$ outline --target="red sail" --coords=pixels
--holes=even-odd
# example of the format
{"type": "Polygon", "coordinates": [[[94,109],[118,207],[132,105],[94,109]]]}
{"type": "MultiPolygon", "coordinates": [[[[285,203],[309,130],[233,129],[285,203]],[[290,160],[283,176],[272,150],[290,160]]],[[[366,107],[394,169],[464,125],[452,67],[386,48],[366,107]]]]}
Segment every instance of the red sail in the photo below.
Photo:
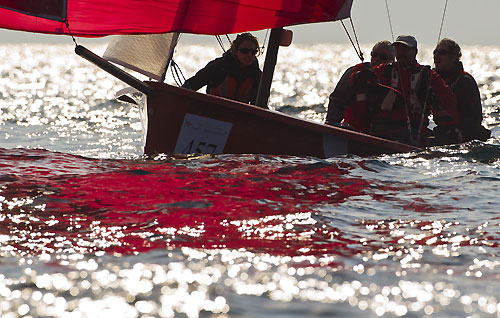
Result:
{"type": "Polygon", "coordinates": [[[204,34],[227,34],[301,24],[336,20],[350,16],[352,0],[143,0],[139,1],[135,0],[0,0],[0,28],[52,34],[70,34],[65,22],[67,21],[72,34],[82,36],[101,36],[115,34],[135,34],[177,32],[204,34]]]}

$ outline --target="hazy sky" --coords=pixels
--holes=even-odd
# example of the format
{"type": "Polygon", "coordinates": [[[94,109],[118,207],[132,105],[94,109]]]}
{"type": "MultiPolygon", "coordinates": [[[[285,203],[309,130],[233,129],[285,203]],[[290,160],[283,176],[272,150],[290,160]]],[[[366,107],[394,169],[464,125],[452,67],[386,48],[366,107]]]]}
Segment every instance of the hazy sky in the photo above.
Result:
{"type": "MultiPolygon", "coordinates": [[[[500,0],[449,0],[441,37],[449,37],[464,45],[480,44],[485,45],[500,45],[500,17],[500,0]]],[[[434,45],[437,40],[443,12],[446,0],[387,0],[395,36],[402,34],[413,34],[421,44],[434,45]]],[[[354,0],[352,11],[352,17],[360,43],[370,44],[382,39],[392,40],[385,0],[354,0]]],[[[348,39],[339,21],[291,27],[294,32],[294,43],[348,43],[348,39]]],[[[71,43],[71,38],[63,36],[52,36],[4,30],[0,30],[0,40],[4,42],[64,42],[71,43]]],[[[212,39],[202,36],[192,36],[185,35],[182,40],[191,43],[197,41],[217,43],[212,39]]],[[[258,35],[263,37],[263,33],[259,31],[258,35]]],[[[87,40],[78,40],[84,42],[87,40]]]]}

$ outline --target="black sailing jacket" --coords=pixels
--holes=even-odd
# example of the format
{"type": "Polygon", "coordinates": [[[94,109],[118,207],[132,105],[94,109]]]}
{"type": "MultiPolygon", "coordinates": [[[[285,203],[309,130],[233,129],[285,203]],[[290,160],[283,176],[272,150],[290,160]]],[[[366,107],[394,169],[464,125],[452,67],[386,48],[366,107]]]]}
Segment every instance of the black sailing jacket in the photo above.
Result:
{"type": "Polygon", "coordinates": [[[483,119],[480,93],[476,82],[472,76],[464,71],[462,63],[458,62],[449,72],[442,72],[440,75],[452,89],[457,98],[457,107],[460,114],[460,118],[459,129],[462,135],[462,141],[464,142],[476,139],[478,140],[485,141],[490,137],[491,131],[483,127],[481,123],[483,119]]]}
{"type": "Polygon", "coordinates": [[[260,78],[262,73],[258,65],[257,59],[251,66],[241,68],[236,57],[227,51],[220,57],[208,63],[204,68],[200,70],[192,77],[181,86],[193,90],[197,90],[206,85],[208,94],[210,94],[247,103],[255,104],[260,78]]]}

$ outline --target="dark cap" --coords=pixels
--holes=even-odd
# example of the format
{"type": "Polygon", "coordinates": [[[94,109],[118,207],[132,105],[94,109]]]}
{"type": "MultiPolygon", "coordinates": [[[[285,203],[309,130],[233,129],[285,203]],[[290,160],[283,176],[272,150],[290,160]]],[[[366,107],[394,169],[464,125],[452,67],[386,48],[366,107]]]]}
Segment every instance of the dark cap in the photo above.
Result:
{"type": "Polygon", "coordinates": [[[397,43],[399,43],[407,46],[411,48],[417,48],[417,41],[414,36],[408,35],[401,35],[397,37],[396,41],[392,43],[393,45],[397,43]]]}

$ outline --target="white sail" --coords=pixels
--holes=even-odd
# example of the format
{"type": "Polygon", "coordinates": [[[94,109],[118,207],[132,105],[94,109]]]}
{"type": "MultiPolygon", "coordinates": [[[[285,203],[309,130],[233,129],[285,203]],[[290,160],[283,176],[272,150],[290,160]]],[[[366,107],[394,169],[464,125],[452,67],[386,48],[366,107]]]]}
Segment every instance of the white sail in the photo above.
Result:
{"type": "Polygon", "coordinates": [[[178,37],[178,33],[166,33],[164,34],[136,35],[122,35],[113,37],[104,53],[103,58],[109,61],[120,65],[149,77],[150,78],[159,81],[163,81],[162,77],[169,63],[177,42],[178,37]]]}

